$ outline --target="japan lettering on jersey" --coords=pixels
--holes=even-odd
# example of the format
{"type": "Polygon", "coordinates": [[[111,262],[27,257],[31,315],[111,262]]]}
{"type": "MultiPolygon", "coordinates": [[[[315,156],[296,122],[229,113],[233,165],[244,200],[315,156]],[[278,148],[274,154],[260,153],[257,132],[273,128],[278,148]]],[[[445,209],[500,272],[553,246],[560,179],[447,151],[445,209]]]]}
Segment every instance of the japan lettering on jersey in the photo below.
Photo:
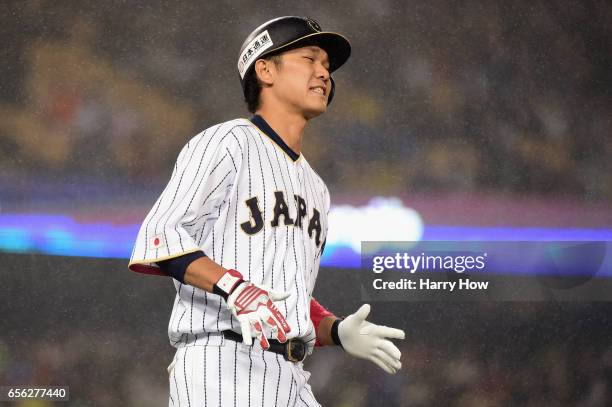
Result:
{"type": "MultiPolygon", "coordinates": [[[[327,217],[330,205],[329,193],[324,183],[304,158],[293,153],[273,131],[264,132],[247,119],[237,119],[211,127],[190,140],[180,153],[169,182],[142,224],[132,253],[129,268],[134,271],[153,274],[164,274],[154,262],[201,250],[212,260],[224,267],[239,270],[246,279],[273,289],[292,293],[288,299],[277,304],[292,328],[287,338],[298,337],[314,345],[315,333],[309,316],[310,300],[317,275],[328,226],[327,217]]],[[[222,297],[174,280],[177,293],[168,329],[171,343],[177,347],[187,344],[203,344],[210,340],[210,333],[231,329],[239,332],[239,324],[232,316],[222,297]]]]}

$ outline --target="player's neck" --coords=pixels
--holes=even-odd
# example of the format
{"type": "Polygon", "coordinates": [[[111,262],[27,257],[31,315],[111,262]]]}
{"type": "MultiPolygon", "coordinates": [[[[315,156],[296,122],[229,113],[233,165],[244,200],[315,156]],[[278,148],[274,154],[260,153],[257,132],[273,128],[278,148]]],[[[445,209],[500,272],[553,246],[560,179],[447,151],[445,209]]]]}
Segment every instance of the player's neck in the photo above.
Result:
{"type": "Polygon", "coordinates": [[[277,111],[273,113],[267,109],[262,108],[256,112],[263,118],[274,131],[278,134],[291,150],[298,154],[301,154],[302,137],[307,121],[305,118],[299,115],[283,114],[279,114],[277,111]]]}

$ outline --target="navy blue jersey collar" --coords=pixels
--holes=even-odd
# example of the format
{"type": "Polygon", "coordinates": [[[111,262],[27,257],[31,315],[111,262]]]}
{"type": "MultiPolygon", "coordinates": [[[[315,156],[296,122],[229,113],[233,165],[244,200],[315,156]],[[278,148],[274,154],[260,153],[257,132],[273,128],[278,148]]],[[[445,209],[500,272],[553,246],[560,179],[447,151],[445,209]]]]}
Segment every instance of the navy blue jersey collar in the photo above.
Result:
{"type": "Polygon", "coordinates": [[[283,150],[294,162],[299,159],[300,155],[293,151],[282,139],[269,125],[261,116],[256,114],[249,120],[254,124],[283,150]]]}

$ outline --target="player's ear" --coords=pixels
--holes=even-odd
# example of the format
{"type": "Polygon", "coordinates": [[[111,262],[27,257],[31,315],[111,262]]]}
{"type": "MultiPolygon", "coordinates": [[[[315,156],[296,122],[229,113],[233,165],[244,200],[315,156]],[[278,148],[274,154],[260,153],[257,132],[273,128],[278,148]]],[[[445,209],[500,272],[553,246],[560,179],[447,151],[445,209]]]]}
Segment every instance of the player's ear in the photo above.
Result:
{"type": "Polygon", "coordinates": [[[256,76],[260,82],[264,85],[272,85],[273,81],[273,71],[272,73],[274,63],[270,60],[260,59],[255,62],[254,68],[256,76]]]}

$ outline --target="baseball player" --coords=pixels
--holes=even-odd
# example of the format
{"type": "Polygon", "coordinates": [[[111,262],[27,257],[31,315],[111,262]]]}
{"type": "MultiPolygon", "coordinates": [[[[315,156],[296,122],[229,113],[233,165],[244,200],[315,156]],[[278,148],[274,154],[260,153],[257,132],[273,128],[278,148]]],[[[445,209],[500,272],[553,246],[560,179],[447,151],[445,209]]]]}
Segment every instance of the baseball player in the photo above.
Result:
{"type": "Polygon", "coordinates": [[[335,84],[329,75],[346,62],[351,50],[348,40],[339,34],[325,31],[313,19],[292,16],[273,19],[254,30],[245,41],[239,53],[238,69],[248,109],[254,116],[249,120],[240,118],[212,126],[191,139],[180,152],[170,180],[141,226],[128,267],[134,271],[173,277],[177,293],[168,327],[169,339],[177,351],[168,369],[170,386],[169,406],[319,406],[308,383],[309,373],[304,370],[302,362],[315,346],[337,345],[353,356],[370,360],[390,374],[401,369],[400,352],[388,338],[404,339],[404,331],[368,323],[369,305],[364,305],[355,313],[342,320],[320,305],[312,296],[327,235],[330,199],[327,187],[300,152],[304,128],[309,120],[325,112],[333,97],[335,84]]]}

